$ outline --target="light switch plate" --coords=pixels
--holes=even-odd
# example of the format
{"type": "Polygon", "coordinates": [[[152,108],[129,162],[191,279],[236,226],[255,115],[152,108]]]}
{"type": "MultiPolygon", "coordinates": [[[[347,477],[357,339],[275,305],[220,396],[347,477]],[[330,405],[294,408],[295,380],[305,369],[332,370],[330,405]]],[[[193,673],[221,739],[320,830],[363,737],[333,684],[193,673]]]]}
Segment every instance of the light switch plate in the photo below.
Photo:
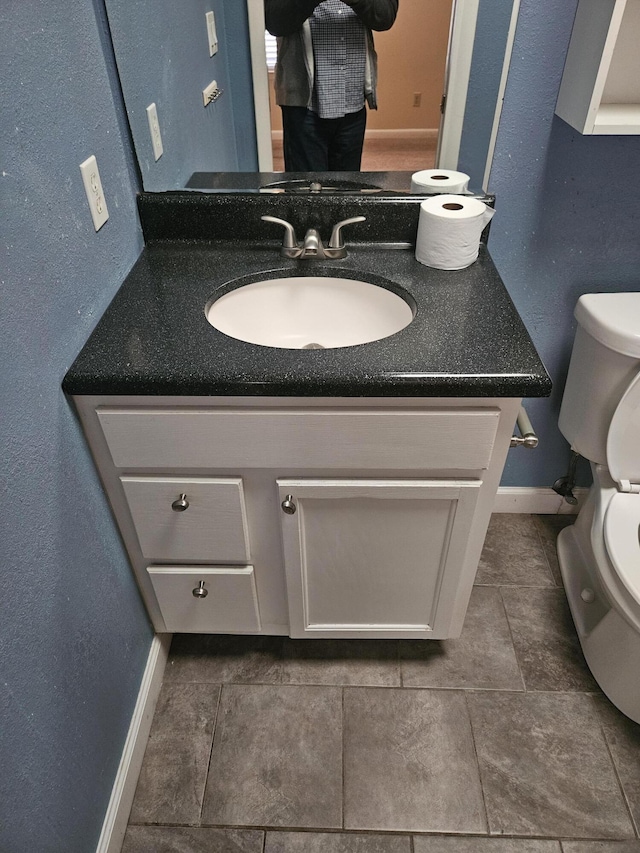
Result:
{"type": "Polygon", "coordinates": [[[153,148],[154,158],[156,161],[163,155],[163,146],[158,118],[156,104],[152,102],[146,109],[153,148]]]}
{"type": "Polygon", "coordinates": [[[80,164],[80,168],[84,187],[86,193],[93,222],[96,233],[105,223],[109,216],[98,169],[96,157],[92,155],[80,164]]]}
{"type": "Polygon", "coordinates": [[[206,12],[206,20],[208,37],[209,47],[209,55],[212,56],[216,54],[218,50],[218,43],[217,36],[214,13],[213,11],[206,12]]]}

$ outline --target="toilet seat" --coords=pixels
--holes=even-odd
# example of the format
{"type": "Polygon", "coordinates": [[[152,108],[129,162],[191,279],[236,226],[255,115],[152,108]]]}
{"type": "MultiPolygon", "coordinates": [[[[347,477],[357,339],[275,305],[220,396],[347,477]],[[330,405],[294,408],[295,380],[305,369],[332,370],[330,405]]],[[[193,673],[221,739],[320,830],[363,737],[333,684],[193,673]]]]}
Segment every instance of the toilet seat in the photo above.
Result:
{"type": "Polygon", "coordinates": [[[622,396],[614,413],[608,430],[606,452],[608,468],[612,478],[617,482],[623,491],[630,491],[623,483],[635,484],[635,491],[640,491],[640,373],[633,379],[622,396]]]}
{"type": "Polygon", "coordinates": [[[640,606],[640,494],[618,493],[611,498],[605,514],[604,523],[604,536],[607,552],[621,582],[635,602],[640,606]]]}
{"type": "Polygon", "coordinates": [[[607,507],[604,519],[604,536],[607,552],[621,583],[635,602],[640,606],[640,373],[632,381],[623,395],[613,415],[607,437],[607,460],[609,472],[618,487],[618,493],[613,495],[607,507]]]}

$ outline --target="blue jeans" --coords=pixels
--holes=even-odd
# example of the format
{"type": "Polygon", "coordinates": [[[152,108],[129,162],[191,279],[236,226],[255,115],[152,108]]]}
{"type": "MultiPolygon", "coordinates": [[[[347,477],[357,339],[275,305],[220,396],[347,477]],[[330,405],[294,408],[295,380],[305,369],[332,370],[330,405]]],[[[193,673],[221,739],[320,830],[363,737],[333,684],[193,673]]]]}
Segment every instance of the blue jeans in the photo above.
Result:
{"type": "Polygon", "coordinates": [[[315,113],[304,107],[282,106],[284,155],[285,171],[291,172],[342,171],[360,171],[366,121],[366,106],[359,111],[337,119],[322,119],[315,113]]]}

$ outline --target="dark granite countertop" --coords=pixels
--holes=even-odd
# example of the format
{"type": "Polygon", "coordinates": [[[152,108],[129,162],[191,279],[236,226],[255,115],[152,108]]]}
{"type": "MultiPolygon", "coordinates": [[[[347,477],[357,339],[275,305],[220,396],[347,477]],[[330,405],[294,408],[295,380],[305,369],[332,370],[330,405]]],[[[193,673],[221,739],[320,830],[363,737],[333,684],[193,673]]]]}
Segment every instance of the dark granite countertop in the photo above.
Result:
{"type": "Polygon", "coordinates": [[[388,397],[397,396],[532,397],[549,395],[551,381],[483,243],[478,260],[465,270],[450,272],[431,269],[416,262],[412,248],[390,247],[370,242],[350,245],[349,257],[340,261],[287,260],[280,257],[276,239],[202,240],[159,239],[150,241],[63,381],[64,391],[76,395],[206,395],[388,397]],[[231,289],[234,281],[256,273],[279,278],[282,274],[341,275],[366,279],[369,274],[389,280],[391,289],[407,290],[418,308],[412,324],[389,338],[357,346],[322,350],[290,350],[259,346],[232,339],[213,328],[206,320],[205,307],[215,294],[231,289]]]}

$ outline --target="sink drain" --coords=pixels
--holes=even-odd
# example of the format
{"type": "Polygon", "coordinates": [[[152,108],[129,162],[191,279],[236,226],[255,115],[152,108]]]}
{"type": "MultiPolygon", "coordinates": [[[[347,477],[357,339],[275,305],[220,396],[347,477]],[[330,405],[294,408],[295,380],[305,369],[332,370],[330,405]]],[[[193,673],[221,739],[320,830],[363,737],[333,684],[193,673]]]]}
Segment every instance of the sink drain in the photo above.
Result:
{"type": "Polygon", "coordinates": [[[317,349],[325,349],[325,347],[318,343],[312,342],[303,346],[302,349],[308,350],[317,349]]]}

